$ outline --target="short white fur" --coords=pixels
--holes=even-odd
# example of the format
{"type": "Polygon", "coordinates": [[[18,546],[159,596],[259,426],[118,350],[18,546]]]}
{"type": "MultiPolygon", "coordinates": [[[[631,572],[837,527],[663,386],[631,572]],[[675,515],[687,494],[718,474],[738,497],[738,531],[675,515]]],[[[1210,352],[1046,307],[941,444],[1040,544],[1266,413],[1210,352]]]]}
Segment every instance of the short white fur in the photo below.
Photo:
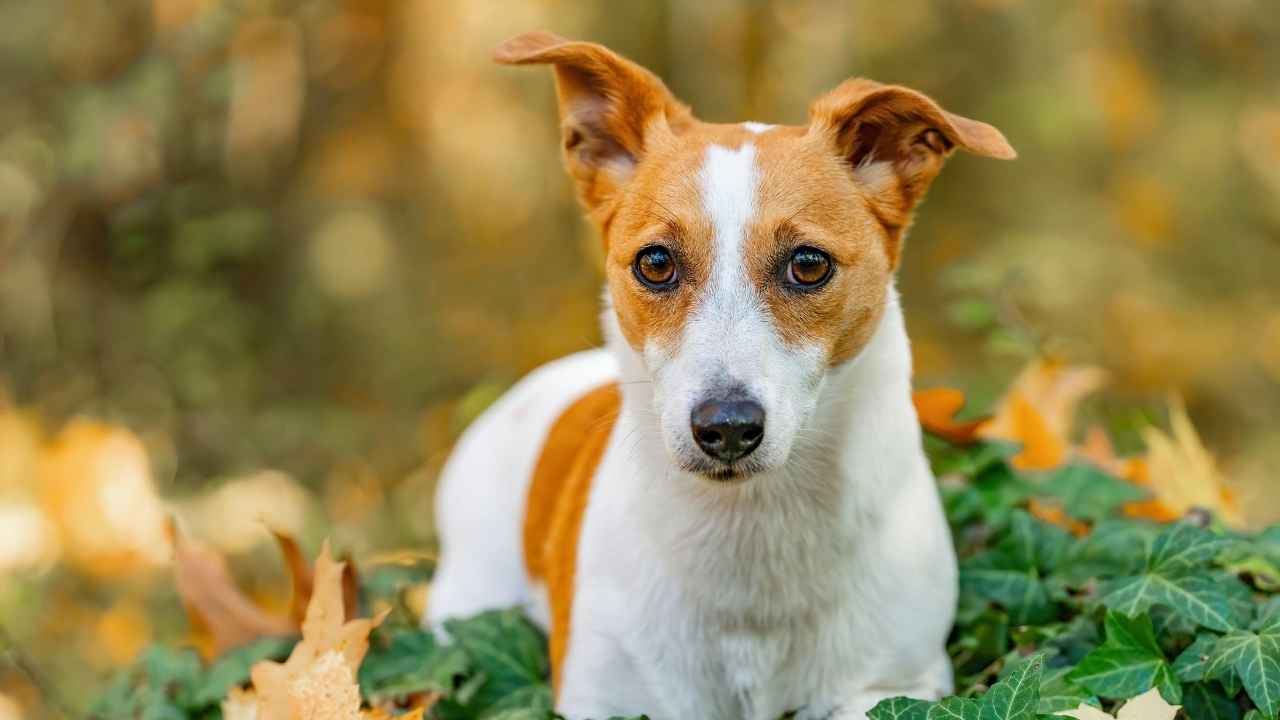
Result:
{"type": "Polygon", "coordinates": [[[765,408],[766,425],[763,443],[746,461],[757,471],[776,468],[788,458],[795,433],[812,410],[823,369],[823,355],[820,347],[790,347],[785,345],[747,271],[746,242],[756,210],[759,178],[754,145],[745,142],[735,150],[715,145],[708,147],[700,179],[702,205],[714,231],[712,275],[687,323],[676,349],[652,343],[645,350],[646,366],[653,380],[655,404],[667,450],[684,469],[695,469],[702,453],[693,441],[688,424],[693,408],[700,402],[725,396],[732,391],[743,391],[765,408]]]}
{"type": "Polygon", "coordinates": [[[688,718],[772,720],[793,709],[801,719],[860,718],[882,698],[902,695],[934,699],[952,688],[951,667],[943,647],[953,619],[957,589],[954,553],[910,398],[910,351],[895,289],[886,287],[887,306],[873,338],[856,358],[827,370],[813,351],[785,346],[746,277],[740,252],[754,213],[757,173],[751,145],[708,150],[702,180],[703,203],[717,233],[713,275],[675,348],[631,349],[611,308],[603,313],[608,348],[559,360],[524,380],[468,430],[444,472],[438,508],[444,557],[431,591],[428,622],[518,603],[545,623],[546,603],[520,566],[521,504],[545,429],[574,397],[611,377],[621,382],[623,408],[594,479],[580,534],[571,628],[556,710],[573,720],[645,713],[657,720],[688,718]],[[767,408],[765,455],[770,467],[744,482],[717,484],[682,469],[679,459],[691,441],[669,437],[676,423],[688,434],[688,403],[726,377],[743,382],[767,408]],[[507,448],[487,440],[496,435],[515,441],[507,448]]]}

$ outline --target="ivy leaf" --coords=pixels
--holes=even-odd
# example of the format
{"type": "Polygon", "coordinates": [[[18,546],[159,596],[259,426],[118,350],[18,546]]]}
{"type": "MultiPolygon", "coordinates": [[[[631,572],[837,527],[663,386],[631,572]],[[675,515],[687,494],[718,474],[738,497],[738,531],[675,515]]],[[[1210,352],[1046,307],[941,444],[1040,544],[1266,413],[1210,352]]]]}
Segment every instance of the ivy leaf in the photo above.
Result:
{"type": "Polygon", "coordinates": [[[479,720],[551,720],[555,717],[552,711],[545,709],[522,707],[516,707],[494,712],[487,712],[480,716],[479,720]]]}
{"type": "Polygon", "coordinates": [[[1187,575],[1171,578],[1154,572],[1113,581],[1104,587],[1102,602],[1108,608],[1132,616],[1149,611],[1153,605],[1164,605],[1190,621],[1210,629],[1226,632],[1238,625],[1237,610],[1223,589],[1213,578],[1199,575],[1187,575]]]}
{"type": "Polygon", "coordinates": [[[552,717],[554,700],[551,688],[545,684],[538,684],[525,687],[510,693],[485,711],[480,717],[480,720],[548,720],[552,717]]]}
{"type": "Polygon", "coordinates": [[[1010,619],[1014,624],[1040,624],[1052,620],[1055,613],[1048,586],[1041,579],[1058,564],[1072,541],[1071,537],[1061,529],[1038,520],[1022,510],[1015,510],[1010,513],[1008,530],[996,548],[967,561],[962,565],[961,584],[964,590],[1000,604],[1009,611],[1010,619]]]}
{"type": "Polygon", "coordinates": [[[869,720],[927,720],[931,704],[925,701],[903,697],[898,697],[884,700],[877,704],[868,714],[869,720]]]}
{"type": "Polygon", "coordinates": [[[980,720],[982,704],[977,700],[960,697],[949,697],[941,700],[929,708],[927,714],[927,720],[980,720]]]}
{"type": "Polygon", "coordinates": [[[962,565],[961,586],[964,591],[976,594],[999,604],[1008,610],[1011,623],[1020,625],[1045,622],[1053,617],[1053,607],[1046,587],[1034,570],[1020,570],[1004,566],[1003,559],[997,556],[983,556],[962,565]]]}
{"type": "Polygon", "coordinates": [[[1234,541],[1188,523],[1177,523],[1156,537],[1148,561],[1148,567],[1150,571],[1171,575],[1193,571],[1202,568],[1231,546],[1234,541]]]}
{"type": "Polygon", "coordinates": [[[374,638],[383,642],[374,648],[359,669],[358,678],[362,693],[368,699],[375,701],[431,692],[448,693],[453,690],[455,678],[471,673],[470,662],[465,652],[458,646],[438,646],[434,638],[429,632],[413,626],[390,633],[378,633],[374,638]]]}
{"type": "Polygon", "coordinates": [[[1135,574],[1143,570],[1156,534],[1152,525],[1128,521],[1114,520],[1098,524],[1087,538],[1075,544],[1068,556],[1065,569],[1059,571],[1074,580],[1082,583],[1094,577],[1108,578],[1135,574]]]}
{"type": "Polygon", "coordinates": [[[1149,496],[1139,487],[1117,478],[1089,463],[1075,462],[1055,470],[1038,486],[1037,493],[1049,496],[1059,501],[1069,516],[1085,520],[1097,521],[1114,515],[1116,511],[1126,503],[1144,500],[1149,496]]]}
{"type": "Polygon", "coordinates": [[[1144,572],[1110,581],[1103,589],[1102,603],[1110,609],[1132,616],[1146,612],[1156,605],[1168,607],[1189,621],[1224,633],[1241,625],[1241,607],[1234,602],[1227,587],[1204,568],[1229,546],[1232,541],[1191,525],[1183,523],[1171,527],[1156,537],[1146,561],[1144,572]]]}
{"type": "Polygon", "coordinates": [[[1280,629],[1267,626],[1265,632],[1245,631],[1235,631],[1219,639],[1214,648],[1212,656],[1205,668],[1206,677],[1221,679],[1231,670],[1237,674],[1246,693],[1264,715],[1272,718],[1280,712],[1280,629]]]}
{"type": "Polygon", "coordinates": [[[1219,637],[1211,634],[1202,634],[1176,658],[1172,666],[1175,675],[1184,682],[1200,682],[1206,678],[1205,671],[1219,637]]]}
{"type": "Polygon", "coordinates": [[[550,673],[545,638],[539,630],[515,609],[485,612],[469,619],[446,621],[445,628],[457,644],[466,654],[476,672],[485,678],[470,703],[477,709],[489,708],[509,694],[525,687],[544,683],[550,673]]]}
{"type": "Polygon", "coordinates": [[[1272,598],[1259,609],[1258,618],[1254,624],[1253,629],[1263,633],[1280,635],[1280,596],[1272,598]]]}
{"type": "Polygon", "coordinates": [[[1267,592],[1280,592],[1280,526],[1273,526],[1251,539],[1241,539],[1227,554],[1223,561],[1224,566],[1234,574],[1248,573],[1252,576],[1256,587],[1267,592]]]}
{"type": "Polygon", "coordinates": [[[979,716],[980,720],[1034,720],[1037,716],[1043,671],[1044,655],[1037,655],[990,689],[982,698],[979,716]]]}
{"type": "Polygon", "coordinates": [[[1038,713],[1042,715],[1049,715],[1078,708],[1081,704],[1098,705],[1098,698],[1066,678],[1074,668],[1069,666],[1045,670],[1041,686],[1038,713]]]}
{"type": "Polygon", "coordinates": [[[1106,640],[1103,645],[1086,656],[1074,670],[1067,675],[1067,679],[1100,696],[1112,699],[1125,699],[1134,697],[1154,687],[1173,705],[1181,702],[1181,686],[1156,641],[1150,617],[1144,614],[1133,619],[1111,611],[1105,618],[1106,640]]]}
{"type": "Polygon", "coordinates": [[[1019,446],[1012,443],[988,440],[962,447],[949,445],[934,458],[933,469],[937,475],[959,474],[971,478],[975,478],[994,466],[1007,465],[1008,460],[1019,452],[1019,446]]]}
{"type": "Polygon", "coordinates": [[[1184,690],[1183,705],[1187,717],[1197,720],[1241,720],[1241,710],[1238,704],[1219,689],[1211,684],[1197,682],[1186,685],[1184,690]]]}

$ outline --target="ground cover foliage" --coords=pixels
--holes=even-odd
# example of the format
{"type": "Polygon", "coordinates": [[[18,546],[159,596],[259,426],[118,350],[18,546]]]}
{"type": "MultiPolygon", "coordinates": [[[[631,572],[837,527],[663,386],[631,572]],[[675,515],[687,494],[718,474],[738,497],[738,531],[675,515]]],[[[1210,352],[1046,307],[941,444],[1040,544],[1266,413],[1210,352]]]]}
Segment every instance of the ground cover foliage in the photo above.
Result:
{"type": "MultiPolygon", "coordinates": [[[[949,649],[956,670],[956,695],[936,703],[898,697],[872,710],[872,720],[1030,720],[1060,713],[1111,713],[1154,690],[1156,707],[1196,720],[1265,720],[1280,713],[1280,526],[1252,534],[1226,527],[1207,511],[1195,510],[1173,522],[1156,522],[1143,509],[1149,491],[1079,459],[1042,472],[1016,468],[1019,446],[999,441],[949,442],[933,437],[928,444],[961,560],[961,602],[949,649]]],[[[418,627],[405,593],[427,578],[430,569],[422,563],[387,565],[360,577],[359,602],[345,612],[349,624],[363,622],[369,645],[367,656],[325,681],[329,689],[351,685],[345,707],[331,706],[328,694],[317,700],[337,718],[372,718],[409,714],[449,720],[531,720],[553,717],[546,638],[516,610],[494,611],[448,624],[455,642],[446,646],[418,627]],[[378,611],[372,622],[351,620],[378,611]]],[[[96,702],[92,717],[195,720],[321,716],[260,709],[250,681],[256,665],[298,655],[294,638],[262,638],[206,662],[192,649],[153,647],[96,702]]],[[[327,565],[327,550],[317,565],[308,619],[327,591],[330,623],[343,621],[342,572],[327,565]]],[[[322,663],[315,652],[304,662],[290,658],[296,691],[322,663]]],[[[313,641],[307,619],[300,622],[304,644],[313,641]]],[[[1121,712],[1120,717],[1161,717],[1121,712]]]]}

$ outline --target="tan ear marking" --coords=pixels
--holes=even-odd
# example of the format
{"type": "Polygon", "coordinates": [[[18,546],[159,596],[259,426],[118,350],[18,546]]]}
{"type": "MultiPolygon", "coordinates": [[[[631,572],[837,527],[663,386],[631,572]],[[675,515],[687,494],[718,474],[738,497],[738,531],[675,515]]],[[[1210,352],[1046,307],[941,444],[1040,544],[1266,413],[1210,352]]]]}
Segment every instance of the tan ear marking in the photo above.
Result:
{"type": "Polygon", "coordinates": [[[608,216],[608,206],[628,180],[643,154],[650,134],[677,131],[693,121],[687,107],[675,100],[660,79],[646,69],[596,43],[567,40],[550,32],[537,31],[518,35],[499,45],[492,55],[497,62],[511,65],[550,64],[554,66],[562,128],[562,148],[567,169],[576,183],[579,197],[599,224],[608,216]]]}
{"type": "Polygon", "coordinates": [[[887,250],[892,266],[896,267],[902,240],[914,209],[945,162],[957,148],[982,156],[1004,159],[1015,158],[1017,154],[997,128],[946,111],[928,96],[903,86],[885,85],[863,78],[853,78],[818,99],[810,106],[810,134],[819,137],[853,168],[855,178],[866,193],[871,209],[888,234],[887,250]]]}
{"type": "Polygon", "coordinates": [[[493,52],[493,59],[497,62],[504,64],[521,64],[543,62],[548,62],[537,58],[548,49],[569,42],[564,38],[548,31],[532,31],[515,36],[505,41],[495,48],[493,52]]]}

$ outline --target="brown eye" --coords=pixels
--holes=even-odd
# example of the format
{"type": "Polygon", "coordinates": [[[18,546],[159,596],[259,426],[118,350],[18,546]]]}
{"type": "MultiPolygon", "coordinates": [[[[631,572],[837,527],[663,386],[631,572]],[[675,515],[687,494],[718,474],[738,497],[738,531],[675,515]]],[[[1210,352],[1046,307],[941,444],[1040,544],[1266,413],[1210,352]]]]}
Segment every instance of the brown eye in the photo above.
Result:
{"type": "Polygon", "coordinates": [[[652,290],[664,290],[674,286],[676,278],[676,263],[670,251],[660,246],[650,246],[641,250],[637,255],[633,264],[633,272],[639,281],[652,290]]]}
{"type": "Polygon", "coordinates": [[[787,266],[785,278],[788,283],[802,289],[816,289],[825,283],[829,278],[832,272],[832,262],[830,256],[819,250],[808,247],[800,247],[793,252],[787,266]]]}

